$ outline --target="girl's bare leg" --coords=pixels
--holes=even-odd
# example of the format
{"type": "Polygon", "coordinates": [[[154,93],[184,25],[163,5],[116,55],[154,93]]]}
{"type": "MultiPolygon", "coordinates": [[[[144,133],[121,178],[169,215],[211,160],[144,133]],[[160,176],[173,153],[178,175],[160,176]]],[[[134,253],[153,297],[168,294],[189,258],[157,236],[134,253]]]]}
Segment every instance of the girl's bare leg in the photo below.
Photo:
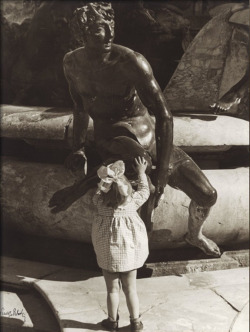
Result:
{"type": "Polygon", "coordinates": [[[122,272],[120,273],[120,277],[122,285],[123,290],[126,297],[127,306],[130,314],[130,319],[134,319],[139,317],[139,301],[137,293],[136,282],[137,270],[131,270],[133,271],[126,272],[122,272]]]}
{"type": "Polygon", "coordinates": [[[118,316],[119,300],[120,284],[119,273],[113,273],[106,270],[103,270],[103,275],[105,280],[107,291],[107,304],[108,314],[109,318],[113,320],[113,321],[117,321],[118,316]]]}

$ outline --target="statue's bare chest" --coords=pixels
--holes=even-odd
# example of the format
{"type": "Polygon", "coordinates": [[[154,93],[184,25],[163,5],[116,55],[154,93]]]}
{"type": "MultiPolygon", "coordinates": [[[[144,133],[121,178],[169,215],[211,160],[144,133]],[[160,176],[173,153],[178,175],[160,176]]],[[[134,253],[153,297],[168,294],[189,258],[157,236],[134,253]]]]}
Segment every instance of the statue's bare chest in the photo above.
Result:
{"type": "Polygon", "coordinates": [[[85,95],[96,96],[100,97],[102,96],[106,97],[119,96],[124,96],[125,93],[128,87],[129,83],[122,70],[118,65],[114,65],[110,66],[106,66],[97,68],[93,67],[87,68],[86,67],[78,68],[75,73],[74,78],[76,88],[79,94],[84,98],[85,95]]]}

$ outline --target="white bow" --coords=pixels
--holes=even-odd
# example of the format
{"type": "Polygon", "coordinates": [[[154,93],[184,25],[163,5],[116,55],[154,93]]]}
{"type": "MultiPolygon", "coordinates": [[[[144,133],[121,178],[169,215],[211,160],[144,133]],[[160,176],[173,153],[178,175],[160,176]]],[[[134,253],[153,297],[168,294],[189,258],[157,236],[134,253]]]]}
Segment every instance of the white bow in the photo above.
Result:
{"type": "Polygon", "coordinates": [[[100,179],[101,179],[100,183],[98,183],[98,187],[102,192],[107,193],[111,188],[112,183],[117,183],[119,192],[123,195],[126,196],[128,195],[128,181],[124,175],[125,169],[125,165],[123,161],[119,160],[114,163],[110,164],[107,166],[102,166],[98,169],[97,174],[100,179]]]}

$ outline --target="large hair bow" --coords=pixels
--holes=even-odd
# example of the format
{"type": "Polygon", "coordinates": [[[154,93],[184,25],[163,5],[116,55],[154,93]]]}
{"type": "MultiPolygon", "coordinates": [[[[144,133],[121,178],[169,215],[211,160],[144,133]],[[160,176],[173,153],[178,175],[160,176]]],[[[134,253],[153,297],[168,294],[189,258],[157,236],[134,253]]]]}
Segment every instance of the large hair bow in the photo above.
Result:
{"type": "Polygon", "coordinates": [[[125,169],[125,165],[123,161],[119,160],[114,163],[110,164],[106,166],[102,166],[98,169],[97,174],[98,176],[101,180],[99,184],[98,185],[99,190],[100,190],[105,193],[107,193],[111,188],[113,182],[117,183],[119,192],[126,197],[128,193],[127,187],[128,189],[128,181],[125,177],[124,175],[125,169]]]}

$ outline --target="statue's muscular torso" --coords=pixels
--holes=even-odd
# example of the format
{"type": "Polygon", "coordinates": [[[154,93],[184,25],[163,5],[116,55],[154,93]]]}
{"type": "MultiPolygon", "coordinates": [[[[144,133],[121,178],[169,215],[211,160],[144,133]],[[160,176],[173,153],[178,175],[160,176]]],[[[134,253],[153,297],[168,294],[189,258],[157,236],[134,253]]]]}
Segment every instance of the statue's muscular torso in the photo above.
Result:
{"type": "Polygon", "coordinates": [[[120,130],[123,136],[127,131],[128,136],[132,136],[140,142],[142,146],[150,151],[154,142],[154,121],[143,104],[138,96],[132,79],[130,74],[131,70],[131,61],[140,56],[131,50],[122,46],[113,44],[111,54],[108,62],[100,65],[96,64],[87,58],[84,47],[78,49],[66,54],[64,61],[64,67],[67,76],[81,100],[82,104],[82,110],[88,113],[94,121],[95,139],[110,138],[118,135],[120,130]]]}

